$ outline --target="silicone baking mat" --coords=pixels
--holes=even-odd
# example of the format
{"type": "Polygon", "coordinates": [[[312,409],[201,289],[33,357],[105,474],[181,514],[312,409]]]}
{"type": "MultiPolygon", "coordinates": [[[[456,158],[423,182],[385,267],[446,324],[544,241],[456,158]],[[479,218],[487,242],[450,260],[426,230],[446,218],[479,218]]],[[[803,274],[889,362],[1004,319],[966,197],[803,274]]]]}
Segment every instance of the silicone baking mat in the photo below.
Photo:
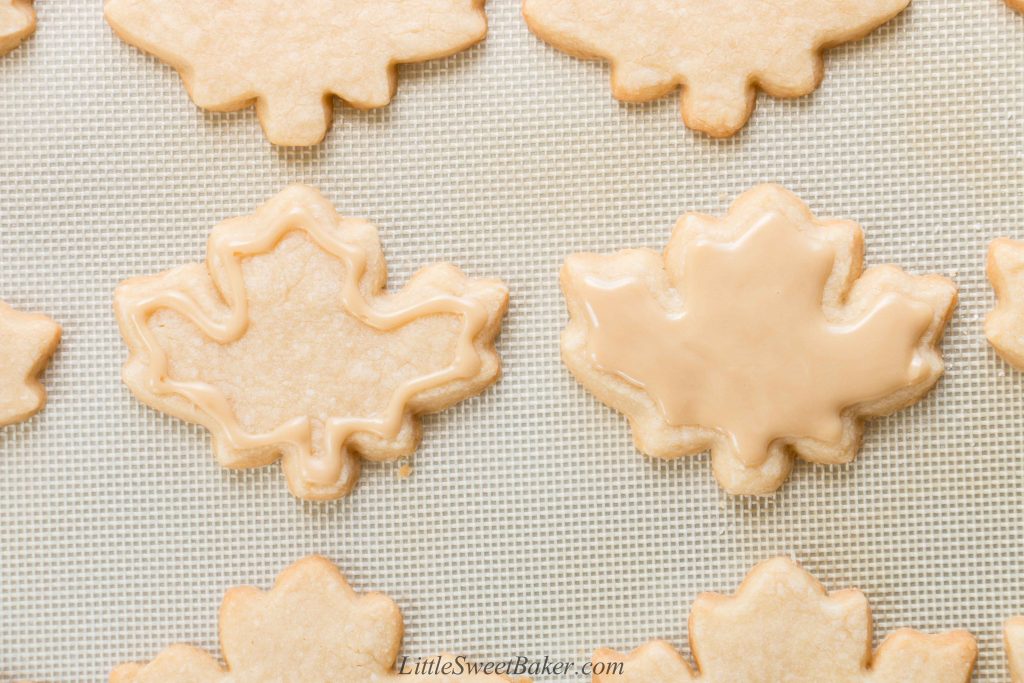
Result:
{"type": "Polygon", "coordinates": [[[393,106],[368,113],[339,107],[327,143],[310,149],[275,149],[266,142],[253,112],[204,114],[189,101],[174,71],[117,40],[104,23],[99,0],[38,0],[39,32],[0,63],[0,296],[20,309],[45,311],[64,324],[65,338],[45,378],[51,401],[36,419],[0,430],[0,671],[10,676],[57,682],[101,681],[118,662],[149,658],[174,641],[216,649],[216,617],[222,591],[238,583],[268,586],[283,567],[312,552],[331,557],[359,590],[384,590],[401,605],[408,628],[402,652],[414,658],[452,650],[482,661],[521,655],[583,661],[599,645],[628,649],[659,636],[686,650],[686,617],[700,590],[732,591],[755,562],[783,553],[796,557],[831,589],[857,586],[870,596],[880,637],[902,625],[931,631],[967,627],[981,640],[978,681],[1006,681],[1000,635],[1002,619],[1024,611],[1024,376],[1002,363],[984,341],[980,324],[993,299],[984,277],[985,249],[995,235],[1024,236],[1024,19],[997,0],[922,0],[865,40],[830,52],[821,90],[792,102],[761,97],[751,124],[732,140],[714,141],[683,128],[675,97],[636,107],[612,100],[607,66],[569,58],[530,35],[513,0],[489,0],[490,35],[483,44],[453,58],[400,68],[400,88],[393,106]],[[736,194],[763,180],[781,182],[802,196],[819,215],[857,219],[867,231],[867,260],[952,276],[962,300],[943,345],[948,371],[936,390],[913,408],[870,424],[859,459],[843,468],[799,464],[780,494],[765,499],[730,498],[713,482],[706,455],[661,463],[636,453],[626,422],[579,387],[559,361],[558,335],[566,317],[556,277],[564,256],[575,251],[664,246],[677,215],[688,210],[722,213],[736,194]],[[293,181],[316,185],[345,213],[378,223],[395,287],[423,264],[449,260],[475,276],[498,276],[510,283],[512,302],[500,343],[506,377],[483,395],[427,420],[410,479],[398,477],[399,464],[367,465],[356,491],[334,504],[302,503],[290,496],[277,466],[233,474],[215,465],[206,431],[142,407],[118,380],[124,352],[111,310],[112,291],[119,280],[202,259],[208,230],[222,218],[244,214],[293,181]]]}

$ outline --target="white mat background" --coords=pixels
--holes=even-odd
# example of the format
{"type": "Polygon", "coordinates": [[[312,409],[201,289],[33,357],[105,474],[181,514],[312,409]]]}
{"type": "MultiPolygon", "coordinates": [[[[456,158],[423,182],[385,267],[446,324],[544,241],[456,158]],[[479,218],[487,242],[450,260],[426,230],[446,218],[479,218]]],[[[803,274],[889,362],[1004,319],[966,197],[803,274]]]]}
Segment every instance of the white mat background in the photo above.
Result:
{"type": "Polygon", "coordinates": [[[520,654],[584,661],[598,645],[628,649],[659,636],[685,649],[688,606],[700,590],[732,591],[754,562],[782,553],[796,556],[830,588],[859,587],[871,597],[879,637],[902,625],[931,631],[967,627],[981,639],[979,681],[1006,681],[999,624],[1024,608],[1024,377],[997,359],[982,337],[981,319],[993,300],[982,271],[987,240],[998,235],[1024,237],[1024,19],[996,0],[923,0],[868,39],[830,52],[824,86],[810,97],[784,102],[761,98],[751,125],[732,141],[712,141],[682,127],[674,97],[644,106],[619,105],[610,96],[607,66],[575,60],[546,47],[528,33],[514,0],[489,1],[490,35],[483,45],[450,59],[401,68],[399,95],[390,108],[364,114],[339,106],[327,144],[311,149],[274,149],[265,141],[253,112],[206,114],[193,107],[174,71],[117,40],[103,22],[99,0],[40,0],[38,34],[0,62],[0,296],[21,309],[45,311],[63,323],[66,336],[46,377],[51,401],[39,417],[0,431],[0,673],[46,681],[101,681],[119,661],[150,658],[171,642],[187,641],[216,650],[216,613],[223,590],[238,583],[268,586],[282,567],[312,552],[334,559],[358,589],[386,591],[404,609],[410,657],[457,650],[482,661],[520,654]],[[846,468],[799,465],[780,495],[760,500],[731,498],[718,491],[704,455],[665,464],[637,455],[625,421],[581,390],[559,361],[557,340],[565,315],[556,277],[560,263],[571,251],[663,246],[677,215],[689,209],[721,213],[736,194],[761,181],[780,181],[801,195],[819,215],[858,219],[867,232],[868,261],[949,275],[960,284],[961,304],[943,345],[949,368],[937,390],[915,407],[871,424],[859,459],[846,468]],[[215,466],[206,432],[140,406],[118,380],[124,352],[110,307],[117,281],[203,258],[206,233],[220,219],[245,213],[292,181],[317,185],[346,213],[378,223],[395,287],[426,262],[453,261],[475,276],[501,276],[511,285],[512,303],[500,344],[507,376],[482,396],[428,420],[411,479],[398,479],[398,465],[368,465],[354,494],[335,504],[307,504],[292,499],[277,467],[232,474],[215,466]]]}

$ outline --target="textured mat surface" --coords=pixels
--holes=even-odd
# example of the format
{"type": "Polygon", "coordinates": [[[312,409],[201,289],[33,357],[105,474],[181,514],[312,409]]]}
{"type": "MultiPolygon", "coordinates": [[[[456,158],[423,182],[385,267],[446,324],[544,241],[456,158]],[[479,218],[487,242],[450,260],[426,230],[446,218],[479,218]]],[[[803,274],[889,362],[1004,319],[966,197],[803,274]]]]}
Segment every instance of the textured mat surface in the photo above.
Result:
{"type": "Polygon", "coordinates": [[[674,97],[645,106],[623,106],[611,99],[607,67],[554,52],[529,34],[513,0],[490,0],[491,35],[483,45],[453,58],[400,69],[399,95],[391,108],[367,113],[339,107],[326,145],[306,150],[278,150],[267,145],[253,111],[206,115],[190,104],[174,71],[116,40],[102,20],[99,0],[39,0],[40,31],[0,64],[0,297],[20,308],[45,311],[64,324],[65,338],[46,377],[51,402],[39,417],[0,431],[0,673],[49,681],[99,681],[119,661],[147,658],[176,640],[216,649],[216,612],[224,588],[245,582],[266,586],[285,565],[312,552],[335,560],[358,589],[387,591],[403,608],[407,625],[404,652],[415,658],[451,649],[485,661],[520,654],[584,661],[598,645],[627,649],[655,636],[685,647],[688,607],[699,590],[732,590],[756,561],[781,553],[793,555],[831,588],[857,586],[870,595],[880,636],[901,625],[930,630],[966,627],[981,638],[980,682],[1006,681],[998,628],[1005,616],[1024,612],[1024,374],[1009,370],[983,341],[981,319],[993,300],[982,271],[987,240],[1000,234],[1024,239],[1024,19],[996,0],[923,0],[866,40],[829,53],[825,83],[816,94],[792,102],[762,98],[749,127],[733,140],[715,142],[683,128],[674,97]],[[859,460],[845,468],[799,465],[781,494],[764,500],[730,499],[714,483],[704,456],[664,464],[636,454],[625,421],[583,392],[559,362],[557,341],[565,316],[556,276],[563,257],[575,251],[663,245],[682,211],[723,212],[734,195],[760,181],[780,181],[801,195],[819,215],[858,219],[867,231],[867,263],[896,262],[915,272],[942,272],[960,283],[961,303],[944,345],[949,370],[936,391],[914,408],[871,424],[859,460]],[[207,232],[219,219],[244,213],[294,180],[316,185],[344,212],[377,222],[396,286],[425,262],[454,261],[474,276],[502,276],[512,288],[512,305],[500,344],[507,376],[485,395],[428,420],[411,479],[398,478],[398,464],[367,465],[353,496],[334,504],[303,504],[290,497],[278,467],[232,474],[215,465],[205,431],[143,408],[118,381],[123,352],[110,300],[117,281],[203,258],[207,232]]]}

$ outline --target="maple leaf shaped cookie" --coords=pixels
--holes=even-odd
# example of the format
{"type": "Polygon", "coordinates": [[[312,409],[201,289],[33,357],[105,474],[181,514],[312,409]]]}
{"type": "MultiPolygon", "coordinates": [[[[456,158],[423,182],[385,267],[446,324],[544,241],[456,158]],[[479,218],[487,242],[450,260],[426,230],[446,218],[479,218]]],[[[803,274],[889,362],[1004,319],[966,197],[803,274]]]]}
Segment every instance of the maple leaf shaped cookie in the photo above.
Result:
{"type": "Polygon", "coordinates": [[[356,594],[342,575],[328,560],[316,556],[305,558],[282,571],[270,592],[251,587],[238,587],[227,592],[220,608],[220,643],[226,669],[205,651],[185,645],[171,646],[150,663],[121,665],[111,673],[110,683],[343,683],[497,683],[511,680],[501,675],[398,675],[394,670],[403,634],[402,615],[393,601],[380,593],[356,594]]]}
{"type": "Polygon", "coordinates": [[[940,377],[944,364],[935,348],[956,303],[954,283],[939,276],[913,277],[890,265],[862,271],[863,233],[854,222],[816,220],[798,198],[779,186],[763,185],[740,195],[724,220],[692,213],[681,218],[663,256],[651,250],[630,250],[611,255],[577,254],[567,258],[561,277],[571,319],[562,336],[563,359],[578,380],[603,402],[628,416],[639,451],[668,459],[711,449],[714,474],[725,490],[737,494],[765,494],[778,488],[789,474],[795,455],[816,463],[842,463],[854,459],[862,436],[862,418],[890,413],[919,399],[940,377]]]}
{"type": "Polygon", "coordinates": [[[758,87],[774,97],[796,97],[810,94],[823,78],[823,49],[860,38],[906,9],[910,0],[651,0],[523,0],[523,13],[532,31],[549,44],[576,57],[611,61],[613,96],[627,102],[643,102],[660,98],[682,85],[682,115],[687,126],[716,137],[730,137],[746,124],[753,110],[758,87]]]}
{"type": "Polygon", "coordinates": [[[999,237],[990,244],[987,261],[987,274],[997,297],[997,305],[988,315],[985,322],[986,337],[1002,358],[1015,367],[1024,370],[1024,242],[999,237]]]}
{"type": "Polygon", "coordinates": [[[0,0],[0,57],[19,45],[21,41],[33,33],[36,26],[36,17],[31,0],[0,0]]]}
{"type": "Polygon", "coordinates": [[[354,107],[365,109],[387,106],[396,91],[396,65],[450,56],[484,39],[488,27],[481,0],[221,0],[106,0],[105,13],[108,23],[122,39],[177,68],[194,102],[201,108],[216,111],[233,111],[254,104],[268,139],[275,145],[314,145],[323,139],[331,123],[335,95],[354,107]]]}
{"type": "Polygon", "coordinates": [[[359,458],[390,460],[413,453],[419,440],[419,414],[441,410],[481,391],[501,375],[494,340],[507,307],[508,291],[500,281],[469,279],[453,266],[437,265],[420,270],[399,293],[383,294],[387,271],[375,228],[364,221],[340,218],[326,199],[312,188],[293,185],[258,209],[254,215],[225,221],[211,232],[206,262],[123,282],[115,293],[115,310],[130,353],[122,376],[141,402],[206,427],[212,432],[217,459],[224,467],[262,467],[282,457],[291,492],[304,499],[336,498],[348,492],[359,477],[359,458]]]}
{"type": "Polygon", "coordinates": [[[0,427],[27,419],[42,408],[46,401],[46,391],[38,379],[60,341],[61,329],[59,325],[44,315],[19,312],[0,301],[0,427]]]}
{"type": "Polygon", "coordinates": [[[696,599],[689,620],[690,643],[698,672],[667,643],[655,640],[626,655],[610,650],[597,650],[592,662],[605,665],[622,663],[621,672],[593,676],[593,683],[738,683],[965,683],[969,682],[977,654],[976,640],[967,632],[959,631],[930,636],[904,628],[889,635],[874,656],[871,651],[873,624],[867,600],[860,591],[849,589],[828,594],[820,583],[791,560],[781,557],[761,563],[750,572],[735,595],[703,594],[696,599]]]}

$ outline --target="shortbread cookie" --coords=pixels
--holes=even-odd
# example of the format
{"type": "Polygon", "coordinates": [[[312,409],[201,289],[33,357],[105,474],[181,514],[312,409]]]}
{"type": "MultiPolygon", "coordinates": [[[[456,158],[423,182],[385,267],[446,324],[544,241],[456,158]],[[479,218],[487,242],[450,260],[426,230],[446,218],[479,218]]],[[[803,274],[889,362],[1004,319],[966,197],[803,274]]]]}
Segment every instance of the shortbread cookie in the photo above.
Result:
{"type": "Polygon", "coordinates": [[[276,145],[314,145],[323,139],[332,121],[333,95],[360,109],[387,106],[396,91],[396,64],[425,61],[454,54],[482,40],[488,31],[482,0],[295,0],[283,3],[278,0],[106,0],[105,13],[108,22],[121,38],[177,68],[194,102],[203,109],[228,112],[255,104],[267,138],[276,145]]]}
{"type": "Polygon", "coordinates": [[[1004,632],[1004,637],[1007,659],[1013,683],[1024,683],[1024,617],[1016,617],[1007,621],[1004,632]]]}
{"type": "Polygon", "coordinates": [[[217,460],[227,468],[263,467],[281,457],[292,493],[306,499],[331,499],[346,494],[359,478],[359,455],[370,460],[392,460],[412,454],[420,438],[419,414],[441,410],[482,391],[500,376],[500,362],[493,346],[509,297],[500,281],[469,279],[451,265],[435,265],[417,272],[401,292],[385,294],[386,268],[376,229],[365,221],[341,218],[323,196],[311,188],[293,185],[258,209],[254,215],[225,221],[210,234],[206,262],[123,282],[115,294],[115,311],[130,352],[122,377],[141,402],[210,429],[217,460]]]}
{"type": "Polygon", "coordinates": [[[0,427],[24,420],[41,410],[46,401],[46,391],[38,379],[60,341],[61,329],[59,325],[44,315],[19,312],[0,301],[0,427]]]}
{"type": "Polygon", "coordinates": [[[990,244],[987,261],[987,273],[997,297],[997,305],[988,315],[985,322],[986,337],[1002,358],[1015,367],[1024,370],[1024,243],[1000,237],[990,244]]]}
{"type": "MultiPolygon", "coordinates": [[[[356,594],[336,567],[321,557],[308,557],[282,571],[271,590],[265,592],[251,586],[228,590],[220,608],[220,644],[225,667],[204,651],[187,645],[173,645],[148,664],[125,664],[112,671],[110,683],[371,683],[497,683],[511,680],[503,676],[471,675],[400,675],[394,670],[403,634],[403,620],[396,603],[380,593],[356,594]]],[[[451,659],[453,672],[460,661],[465,669],[465,659],[451,659]]]]}
{"type": "Polygon", "coordinates": [[[696,599],[689,620],[690,647],[697,665],[696,671],[667,642],[653,641],[626,655],[610,650],[598,650],[592,660],[605,666],[621,663],[621,671],[593,676],[593,683],[737,683],[969,683],[977,653],[976,640],[967,632],[957,631],[931,636],[905,628],[889,634],[876,653],[871,652],[873,623],[866,597],[859,590],[844,590],[829,594],[815,578],[787,558],[778,558],[756,565],[733,596],[705,593],[696,599]]]}
{"type": "Polygon", "coordinates": [[[799,97],[815,90],[823,78],[823,49],[860,38],[900,13],[911,0],[733,0],[729,2],[703,0],[523,0],[523,16],[534,33],[558,49],[583,59],[605,59],[611,63],[613,95],[627,102],[642,102],[660,98],[682,85],[682,114],[686,125],[716,137],[729,137],[745,125],[754,108],[757,87],[776,97],[799,97]]]}
{"type": "Polygon", "coordinates": [[[1012,8],[1020,12],[1024,12],[1024,0],[1006,0],[1008,5],[1012,8]]]}
{"type": "Polygon", "coordinates": [[[0,57],[19,45],[21,41],[33,33],[36,26],[36,17],[31,0],[0,0],[0,57]]]}
{"type": "Polygon", "coordinates": [[[891,265],[862,270],[863,233],[852,221],[817,220],[797,197],[780,187],[766,184],[740,195],[724,220],[692,213],[681,218],[664,255],[650,250],[630,250],[611,255],[577,254],[566,260],[561,279],[571,319],[562,336],[563,359],[578,380],[606,404],[628,415],[638,450],[657,457],[672,458],[711,449],[714,474],[725,490],[737,494],[765,494],[778,488],[789,474],[795,455],[812,462],[831,464],[852,461],[860,445],[864,417],[888,414],[920,399],[938,379],[944,367],[936,347],[956,303],[956,286],[939,276],[914,277],[891,265]]]}

